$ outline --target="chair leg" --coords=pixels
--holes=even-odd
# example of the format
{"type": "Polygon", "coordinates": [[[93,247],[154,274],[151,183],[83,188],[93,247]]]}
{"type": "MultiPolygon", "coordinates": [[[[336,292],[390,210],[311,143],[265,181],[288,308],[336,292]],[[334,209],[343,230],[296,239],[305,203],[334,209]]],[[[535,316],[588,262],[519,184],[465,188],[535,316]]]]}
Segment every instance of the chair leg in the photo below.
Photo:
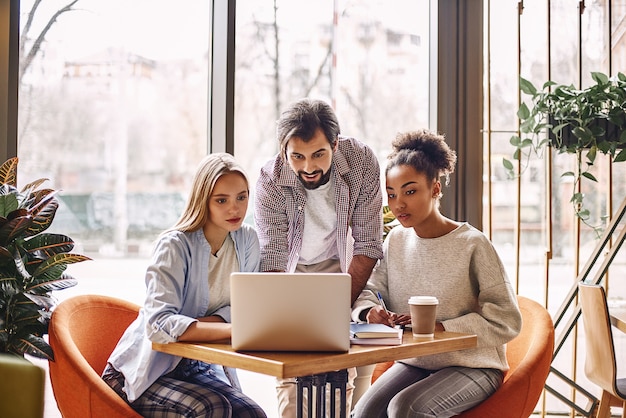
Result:
{"type": "Polygon", "coordinates": [[[610,411],[611,399],[614,397],[608,392],[603,390],[599,404],[597,413],[596,418],[610,418],[610,411]]]}
{"type": "Polygon", "coordinates": [[[625,401],[623,402],[622,403],[622,418],[626,418],[626,401],[625,401]]]}

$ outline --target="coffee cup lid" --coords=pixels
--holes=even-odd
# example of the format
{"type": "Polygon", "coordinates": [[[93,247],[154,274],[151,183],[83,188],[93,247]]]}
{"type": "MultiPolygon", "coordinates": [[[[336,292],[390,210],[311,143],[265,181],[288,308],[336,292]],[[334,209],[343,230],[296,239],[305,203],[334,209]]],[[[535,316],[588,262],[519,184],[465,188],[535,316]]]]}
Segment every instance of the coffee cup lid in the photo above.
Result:
{"type": "Polygon", "coordinates": [[[408,303],[411,304],[438,304],[438,300],[436,297],[432,296],[411,296],[409,299],[408,303]]]}

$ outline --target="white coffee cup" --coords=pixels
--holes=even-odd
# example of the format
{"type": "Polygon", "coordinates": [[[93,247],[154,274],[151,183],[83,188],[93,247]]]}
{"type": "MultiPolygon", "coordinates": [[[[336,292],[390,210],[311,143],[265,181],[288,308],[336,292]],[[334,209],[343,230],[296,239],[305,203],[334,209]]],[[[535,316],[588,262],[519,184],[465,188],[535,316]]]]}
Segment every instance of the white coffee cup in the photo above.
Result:
{"type": "Polygon", "coordinates": [[[436,322],[436,316],[438,303],[439,303],[437,298],[433,296],[411,296],[408,301],[410,310],[413,336],[419,338],[433,338],[436,322]]]}

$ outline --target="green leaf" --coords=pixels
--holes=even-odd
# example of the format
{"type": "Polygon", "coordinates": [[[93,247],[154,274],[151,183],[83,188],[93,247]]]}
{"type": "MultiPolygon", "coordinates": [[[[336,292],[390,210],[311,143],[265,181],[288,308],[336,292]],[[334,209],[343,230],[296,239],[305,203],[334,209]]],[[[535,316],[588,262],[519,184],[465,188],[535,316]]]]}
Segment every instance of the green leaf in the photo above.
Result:
{"type": "Polygon", "coordinates": [[[576,211],[576,216],[578,216],[581,220],[586,221],[590,218],[590,211],[587,209],[583,209],[577,212],[576,211]]]}
{"type": "Polygon", "coordinates": [[[59,204],[55,196],[56,192],[48,189],[35,192],[33,196],[34,200],[33,204],[30,209],[30,211],[33,217],[33,222],[27,232],[27,236],[35,235],[47,229],[53,221],[59,204]]]}
{"type": "Polygon", "coordinates": [[[0,216],[5,218],[12,212],[18,209],[19,204],[17,198],[15,194],[0,194],[0,216]]]}
{"type": "MultiPolygon", "coordinates": [[[[49,294],[45,293],[24,293],[24,296],[34,303],[38,308],[39,313],[41,309],[48,310],[52,309],[57,303],[56,299],[49,294]]],[[[67,288],[72,286],[62,287],[67,288]]]]}
{"type": "Polygon", "coordinates": [[[38,277],[44,274],[49,270],[57,267],[84,261],[91,260],[89,257],[81,255],[75,254],[57,254],[49,258],[41,263],[33,273],[32,276],[38,277]]]}
{"type": "Polygon", "coordinates": [[[586,178],[592,181],[597,182],[597,179],[591,173],[584,171],[581,175],[586,178]]]}
{"type": "Polygon", "coordinates": [[[33,218],[30,216],[20,216],[5,223],[0,229],[0,245],[6,246],[9,243],[22,234],[29,228],[33,221],[33,218]]]}
{"type": "Polygon", "coordinates": [[[0,262],[4,262],[5,260],[12,259],[13,257],[12,253],[5,247],[4,246],[0,246],[0,262]]]}
{"type": "Polygon", "coordinates": [[[537,90],[533,84],[533,83],[528,80],[523,78],[524,77],[520,77],[520,90],[526,94],[529,95],[534,96],[537,92],[537,90]]]}
{"type": "Polygon", "coordinates": [[[27,336],[19,339],[13,344],[17,352],[21,354],[27,354],[39,358],[46,359],[50,361],[54,361],[54,355],[50,346],[43,338],[31,334],[27,336]]]}
{"type": "Polygon", "coordinates": [[[587,153],[586,155],[587,161],[588,164],[591,165],[594,163],[597,155],[597,148],[595,147],[591,147],[587,153]]]}
{"type": "MultiPolygon", "coordinates": [[[[46,294],[43,292],[48,292],[57,290],[61,290],[72,287],[76,286],[78,283],[77,279],[67,274],[62,274],[58,279],[50,281],[43,282],[32,286],[27,289],[29,291],[35,292],[36,295],[40,296],[46,294]]],[[[37,303],[38,302],[27,295],[32,300],[37,303]]]]}
{"type": "Polygon", "coordinates": [[[37,257],[42,259],[50,257],[56,254],[70,252],[74,247],[74,243],[72,239],[62,234],[40,234],[26,240],[22,243],[21,248],[37,257]]]}
{"type": "Polygon", "coordinates": [[[56,265],[49,266],[44,270],[39,272],[38,273],[36,269],[37,274],[33,273],[31,284],[27,289],[36,289],[39,285],[50,282],[54,282],[60,279],[68,266],[65,264],[54,264],[56,265]]]}
{"type": "Polygon", "coordinates": [[[518,110],[517,115],[519,119],[524,120],[528,119],[530,115],[530,111],[528,107],[525,103],[521,103],[521,104],[518,110]]]}
{"type": "Polygon", "coordinates": [[[613,161],[616,162],[622,162],[626,161],[626,149],[622,149],[614,158],[613,161]]]}
{"type": "Polygon", "coordinates": [[[606,84],[609,82],[609,78],[606,74],[599,72],[591,72],[591,76],[594,81],[598,84],[606,84]]]}
{"type": "Polygon", "coordinates": [[[0,277],[0,294],[6,295],[7,298],[16,294],[21,290],[18,283],[16,277],[0,277]]]}
{"type": "Polygon", "coordinates": [[[504,166],[506,170],[511,171],[514,169],[514,166],[512,162],[505,158],[503,158],[503,166],[504,166]]]}
{"type": "Polygon", "coordinates": [[[577,192],[573,194],[570,200],[570,202],[576,205],[576,204],[580,204],[583,200],[584,196],[582,193],[577,192]]]}
{"type": "Polygon", "coordinates": [[[530,119],[521,119],[521,122],[519,128],[522,133],[529,134],[533,134],[537,133],[541,130],[539,125],[534,122],[536,121],[532,118],[528,118],[530,119]]]}

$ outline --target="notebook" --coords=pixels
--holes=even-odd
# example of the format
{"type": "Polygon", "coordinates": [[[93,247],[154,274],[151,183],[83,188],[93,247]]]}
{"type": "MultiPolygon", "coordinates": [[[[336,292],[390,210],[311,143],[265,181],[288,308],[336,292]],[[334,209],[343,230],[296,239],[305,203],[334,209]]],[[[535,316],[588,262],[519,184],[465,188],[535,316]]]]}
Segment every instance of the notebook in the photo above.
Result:
{"type": "Polygon", "coordinates": [[[230,275],[232,337],[231,342],[233,349],[240,351],[314,351],[345,352],[350,348],[351,279],[348,274],[340,273],[243,273],[237,272],[230,275]]]}
{"type": "Polygon", "coordinates": [[[384,324],[353,323],[350,325],[351,335],[351,343],[361,345],[398,345],[402,344],[403,334],[403,330],[400,328],[393,328],[384,324]]]}
{"type": "Polygon", "coordinates": [[[375,323],[351,323],[350,326],[351,336],[358,338],[382,338],[397,337],[398,333],[398,329],[392,327],[385,324],[375,323]]]}

